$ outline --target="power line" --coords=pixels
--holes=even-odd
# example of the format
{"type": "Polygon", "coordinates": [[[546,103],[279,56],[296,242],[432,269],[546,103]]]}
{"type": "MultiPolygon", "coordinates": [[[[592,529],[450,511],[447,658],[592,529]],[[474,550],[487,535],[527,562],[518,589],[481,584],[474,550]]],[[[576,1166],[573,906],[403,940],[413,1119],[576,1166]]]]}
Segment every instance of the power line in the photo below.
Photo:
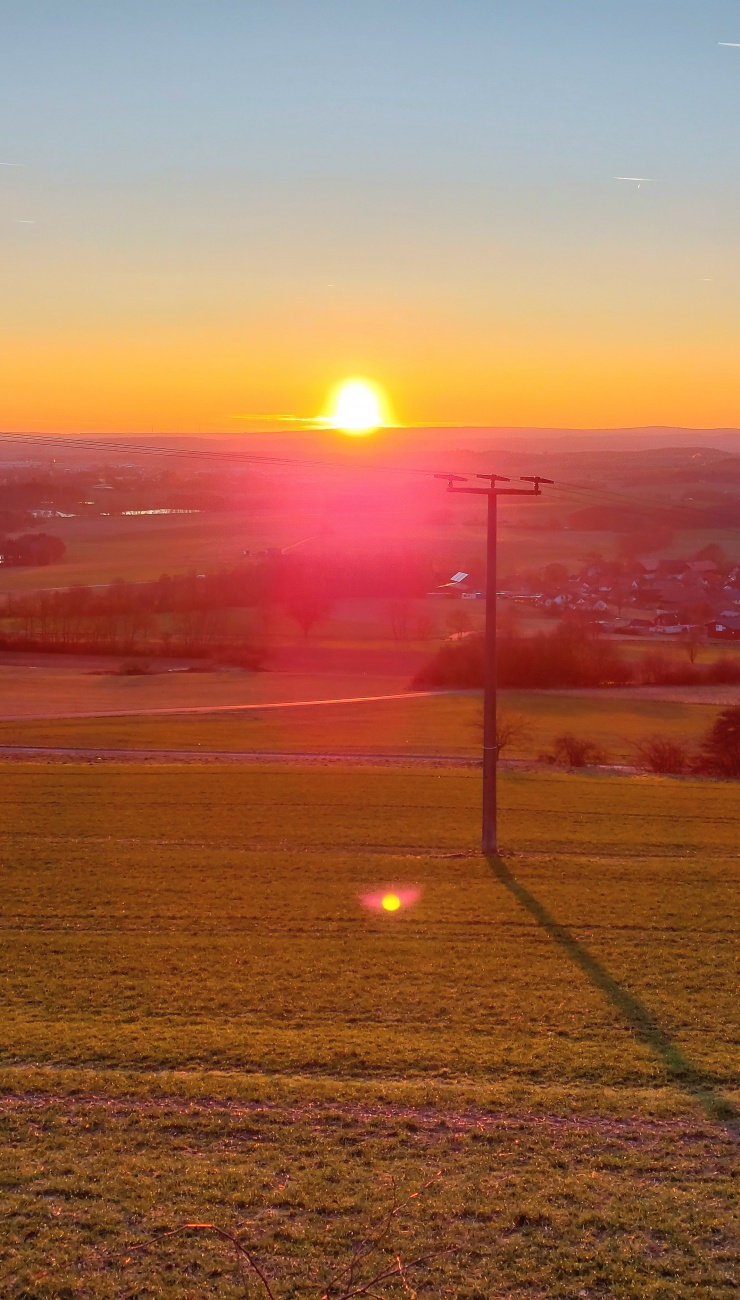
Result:
{"type": "Polygon", "coordinates": [[[622,493],[616,490],[603,487],[590,488],[585,485],[572,484],[559,480],[554,490],[560,492],[564,495],[570,492],[576,492],[591,497],[598,496],[602,498],[608,498],[617,503],[630,505],[643,510],[650,509],[654,510],[658,509],[695,515],[699,519],[706,523],[706,514],[702,508],[692,504],[682,502],[658,501],[648,501],[643,498],[622,493]]]}
{"type": "Polygon", "coordinates": [[[171,457],[205,460],[228,463],[321,468],[336,470],[358,470],[387,474],[392,473],[416,475],[432,478],[440,470],[417,467],[372,463],[354,465],[347,462],[247,453],[190,448],[147,445],[118,440],[107,440],[37,434],[0,433],[0,443],[23,442],[69,448],[90,449],[166,458],[171,457]]]}
{"type": "MultiPolygon", "coordinates": [[[[173,458],[209,461],[224,464],[306,468],[348,472],[360,469],[364,472],[433,478],[440,473],[439,469],[411,466],[402,466],[375,462],[356,465],[343,460],[326,460],[243,452],[236,452],[145,444],[118,439],[104,439],[34,433],[0,433],[0,444],[15,442],[52,446],[154,457],[162,459],[173,458]]],[[[561,479],[553,483],[554,490],[564,496],[571,492],[586,496],[591,499],[600,498],[632,506],[643,510],[657,507],[685,513],[707,522],[705,512],[699,507],[686,503],[657,503],[604,486],[592,486],[570,483],[561,479]]]]}

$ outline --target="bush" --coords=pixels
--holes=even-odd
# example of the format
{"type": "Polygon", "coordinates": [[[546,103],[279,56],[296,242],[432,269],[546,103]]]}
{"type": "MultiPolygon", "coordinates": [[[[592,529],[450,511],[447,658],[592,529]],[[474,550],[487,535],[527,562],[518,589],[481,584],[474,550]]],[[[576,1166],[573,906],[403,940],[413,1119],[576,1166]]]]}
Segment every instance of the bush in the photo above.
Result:
{"type": "Polygon", "coordinates": [[[681,662],[670,658],[658,652],[649,652],[642,657],[639,666],[639,677],[642,685],[670,685],[675,686],[692,685],[704,680],[704,667],[687,662],[681,662]]]}
{"type": "Polygon", "coordinates": [[[470,637],[460,642],[444,644],[430,661],[421,667],[415,676],[412,683],[413,687],[455,687],[463,689],[482,688],[484,681],[484,644],[482,638],[470,637]]]}
{"type": "Polygon", "coordinates": [[[571,733],[564,733],[554,738],[553,745],[554,760],[564,765],[577,768],[593,765],[606,763],[606,755],[595,743],[585,738],[578,737],[571,733]]]}
{"type": "Polygon", "coordinates": [[[712,684],[735,684],[740,683],[740,658],[735,658],[724,656],[704,666],[704,680],[712,684]]]}
{"type": "Polygon", "coordinates": [[[736,779],[740,779],[740,706],[732,706],[722,711],[707,734],[702,745],[702,751],[694,765],[694,770],[706,774],[736,779]]]}
{"type": "Polygon", "coordinates": [[[636,742],[634,747],[638,766],[655,773],[670,774],[681,774],[689,768],[689,752],[686,744],[658,733],[636,742]]]}
{"type": "MultiPolygon", "coordinates": [[[[624,685],[632,678],[633,669],[615,645],[596,636],[590,628],[565,621],[550,633],[527,637],[512,634],[500,637],[498,648],[498,683],[500,687],[512,689],[548,689],[624,685]]],[[[485,658],[483,637],[471,636],[460,642],[443,645],[433,659],[418,672],[413,681],[415,687],[439,687],[480,688],[484,685],[485,658]]]]}

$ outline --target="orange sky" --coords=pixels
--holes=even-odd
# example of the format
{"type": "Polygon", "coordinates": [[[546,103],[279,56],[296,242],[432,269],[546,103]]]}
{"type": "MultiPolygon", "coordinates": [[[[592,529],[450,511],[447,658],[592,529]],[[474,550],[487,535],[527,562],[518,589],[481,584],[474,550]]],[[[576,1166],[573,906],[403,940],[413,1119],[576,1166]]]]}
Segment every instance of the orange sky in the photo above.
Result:
{"type": "Polygon", "coordinates": [[[740,274],[735,127],[740,97],[740,51],[716,45],[732,38],[725,0],[696,5],[624,0],[617,10],[576,0],[566,13],[544,0],[498,5],[468,0],[454,13],[446,0],[381,0],[349,7],[327,0],[179,5],[172,1],[102,6],[71,0],[58,10],[17,7],[5,36],[11,53],[0,90],[0,112],[13,129],[0,152],[0,430],[60,432],[243,431],[274,426],[276,413],[311,419],[324,411],[328,391],[344,377],[360,374],[385,387],[399,423],[561,427],[740,426],[740,274]],[[615,179],[626,174],[655,178],[640,185],[615,179]]]}
{"type": "Polygon", "coordinates": [[[303,327],[298,310],[256,334],[246,329],[161,332],[134,330],[2,341],[0,367],[4,429],[17,431],[112,432],[240,431],[287,426],[269,416],[287,414],[309,419],[325,411],[327,392],[342,376],[360,373],[384,386],[399,424],[524,425],[554,427],[598,427],[667,424],[702,427],[730,427],[739,423],[737,351],[719,342],[678,340],[649,350],[623,340],[608,345],[588,337],[536,342],[507,339],[502,329],[491,337],[422,321],[398,330],[370,330],[364,320],[366,345],[347,347],[340,330],[303,327]]]}

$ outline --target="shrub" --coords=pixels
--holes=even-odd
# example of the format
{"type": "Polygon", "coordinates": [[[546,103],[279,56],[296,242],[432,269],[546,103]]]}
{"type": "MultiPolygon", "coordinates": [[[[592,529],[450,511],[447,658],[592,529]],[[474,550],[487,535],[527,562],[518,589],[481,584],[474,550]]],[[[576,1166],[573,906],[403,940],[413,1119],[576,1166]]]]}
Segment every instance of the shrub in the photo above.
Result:
{"type": "Polygon", "coordinates": [[[554,738],[553,745],[554,761],[572,767],[582,767],[606,763],[606,755],[595,743],[585,738],[578,737],[571,733],[564,733],[554,738]]]}
{"type": "Polygon", "coordinates": [[[740,778],[740,706],[733,706],[724,710],[719,714],[704,740],[701,753],[694,765],[694,770],[708,774],[736,779],[740,778]]]}
{"type": "Polygon", "coordinates": [[[703,680],[703,667],[690,663],[686,663],[673,660],[658,652],[649,652],[642,657],[639,667],[639,675],[641,684],[648,685],[691,685],[703,680]]]}
{"type": "Polygon", "coordinates": [[[689,765],[689,753],[687,745],[662,734],[658,733],[636,742],[634,748],[638,765],[652,772],[666,774],[680,774],[686,771],[689,765]]]}
{"type": "MultiPolygon", "coordinates": [[[[588,628],[564,621],[553,632],[529,637],[512,634],[500,637],[498,648],[498,683],[503,689],[546,689],[622,685],[632,679],[633,669],[615,645],[599,638],[588,628]]],[[[460,642],[443,645],[432,660],[421,668],[412,684],[418,687],[449,686],[463,688],[480,688],[484,685],[485,655],[483,637],[471,636],[460,642]]]]}
{"type": "Polygon", "coordinates": [[[713,662],[704,666],[704,679],[711,684],[736,684],[740,682],[740,659],[723,656],[713,662]]]}
{"type": "Polygon", "coordinates": [[[482,688],[484,681],[484,647],[482,638],[470,637],[461,642],[447,643],[440,647],[435,656],[418,671],[411,684],[416,687],[439,687],[448,686],[466,689],[482,688]]]}

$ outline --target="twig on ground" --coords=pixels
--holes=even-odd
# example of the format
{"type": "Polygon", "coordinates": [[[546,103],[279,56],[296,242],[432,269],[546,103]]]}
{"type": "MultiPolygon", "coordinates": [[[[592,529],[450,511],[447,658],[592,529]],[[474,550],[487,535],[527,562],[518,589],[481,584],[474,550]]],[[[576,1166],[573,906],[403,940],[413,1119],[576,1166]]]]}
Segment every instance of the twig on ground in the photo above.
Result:
{"type": "MultiPolygon", "coordinates": [[[[442,1171],[438,1171],[435,1175],[402,1201],[398,1200],[396,1182],[392,1180],[392,1203],[375,1230],[357,1244],[348,1263],[333,1273],[321,1294],[321,1300],[352,1300],[356,1297],[368,1297],[372,1300],[385,1300],[375,1289],[394,1277],[399,1278],[409,1300],[416,1300],[416,1295],[407,1278],[408,1270],[420,1267],[431,1259],[454,1251],[454,1247],[434,1251],[404,1264],[400,1255],[396,1255],[392,1266],[388,1265],[387,1255],[375,1275],[363,1282],[357,1277],[361,1265],[368,1262],[376,1252],[382,1251],[394,1222],[402,1210],[439,1180],[442,1171]]],[[[257,1278],[269,1300],[278,1300],[264,1271],[234,1233],[215,1223],[189,1221],[128,1249],[133,1253],[188,1232],[211,1232],[231,1245],[235,1253],[237,1267],[244,1286],[245,1297],[249,1295],[248,1277],[245,1273],[245,1266],[257,1278]]]]}
{"type": "MultiPolygon", "coordinates": [[[[269,1300],[277,1300],[266,1277],[254,1259],[234,1234],[216,1224],[203,1222],[187,1222],[170,1231],[153,1238],[151,1242],[141,1243],[131,1249],[135,1251],[141,1250],[160,1241],[180,1235],[188,1231],[209,1231],[213,1232],[222,1239],[227,1241],[233,1246],[241,1272],[241,1260],[246,1260],[247,1265],[257,1277],[264,1288],[269,1300]]],[[[245,1294],[247,1294],[247,1288],[245,1283],[245,1294]]]]}

